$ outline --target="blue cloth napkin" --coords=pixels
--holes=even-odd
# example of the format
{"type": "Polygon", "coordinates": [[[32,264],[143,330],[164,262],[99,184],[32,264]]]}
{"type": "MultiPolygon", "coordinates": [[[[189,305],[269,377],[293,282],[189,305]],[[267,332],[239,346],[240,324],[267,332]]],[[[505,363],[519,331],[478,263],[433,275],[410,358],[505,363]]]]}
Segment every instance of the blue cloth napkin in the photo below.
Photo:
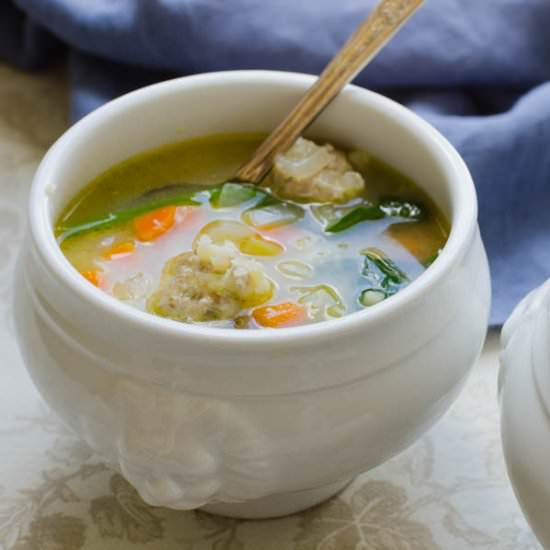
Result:
{"type": "MultiPolygon", "coordinates": [[[[479,196],[481,232],[489,253],[493,280],[492,325],[501,324],[522,296],[550,276],[550,8],[549,0],[428,0],[425,6],[356,80],[357,84],[378,90],[404,103],[437,127],[460,150],[474,176],[479,196]]],[[[88,2],[72,0],[5,0],[0,7],[0,57],[23,68],[37,68],[60,51],[61,45],[68,50],[72,77],[72,116],[75,120],[112,97],[141,85],[177,75],[226,69],[261,68],[318,73],[356,25],[373,6],[375,0],[96,0],[88,2]]]]}

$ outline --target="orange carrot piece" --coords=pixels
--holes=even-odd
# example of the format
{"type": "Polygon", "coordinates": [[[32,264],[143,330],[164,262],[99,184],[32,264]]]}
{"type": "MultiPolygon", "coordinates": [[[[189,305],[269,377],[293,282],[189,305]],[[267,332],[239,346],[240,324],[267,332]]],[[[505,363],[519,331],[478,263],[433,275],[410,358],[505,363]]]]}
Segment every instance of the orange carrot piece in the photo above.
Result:
{"type": "Polygon", "coordinates": [[[100,271],[84,271],[80,272],[83,277],[87,279],[90,283],[99,288],[101,285],[103,280],[102,275],[100,271]]]}
{"type": "Polygon", "coordinates": [[[175,222],[176,212],[176,206],[167,206],[154,210],[135,219],[133,224],[135,233],[140,241],[151,241],[161,236],[171,229],[175,222]]]}
{"type": "Polygon", "coordinates": [[[383,233],[399,244],[420,261],[424,261],[435,253],[444,246],[446,238],[435,224],[423,222],[393,223],[383,233]]]}
{"type": "Polygon", "coordinates": [[[253,317],[258,324],[265,327],[278,328],[299,323],[307,318],[306,311],[301,305],[289,302],[273,305],[269,305],[256,308],[253,312],[253,317]]]}
{"type": "Polygon", "coordinates": [[[131,253],[135,251],[135,246],[134,242],[130,241],[125,241],[114,245],[103,253],[103,259],[110,260],[117,256],[126,255],[131,253]]]}

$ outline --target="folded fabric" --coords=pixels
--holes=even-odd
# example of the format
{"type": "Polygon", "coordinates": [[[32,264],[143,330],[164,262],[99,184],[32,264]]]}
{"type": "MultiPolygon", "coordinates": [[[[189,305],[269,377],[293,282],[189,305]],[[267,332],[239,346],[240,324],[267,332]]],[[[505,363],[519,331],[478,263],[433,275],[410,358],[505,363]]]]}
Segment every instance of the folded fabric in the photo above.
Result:
{"type": "MultiPolygon", "coordinates": [[[[434,125],[457,147],[472,171],[479,195],[481,232],[489,253],[493,280],[492,325],[500,325],[520,298],[550,275],[550,155],[550,41],[547,28],[550,17],[549,0],[428,0],[425,6],[356,80],[359,85],[377,89],[409,106],[434,125]]],[[[96,0],[84,3],[71,0],[12,0],[0,5],[0,57],[21,67],[31,69],[49,60],[63,42],[68,48],[73,85],[72,115],[75,120],[109,99],[141,85],[178,75],[226,69],[261,68],[318,73],[352,30],[374,5],[374,0],[262,0],[96,0]]]]}

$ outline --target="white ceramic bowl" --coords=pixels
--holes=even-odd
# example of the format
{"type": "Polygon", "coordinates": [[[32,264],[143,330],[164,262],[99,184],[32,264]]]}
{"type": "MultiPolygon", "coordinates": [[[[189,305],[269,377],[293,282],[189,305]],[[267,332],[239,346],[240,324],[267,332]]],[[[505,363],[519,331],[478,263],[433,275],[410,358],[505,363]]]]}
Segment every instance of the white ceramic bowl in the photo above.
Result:
{"type": "Polygon", "coordinates": [[[545,548],[550,548],[550,525],[548,518],[550,506],[550,281],[529,294],[517,307],[503,328],[502,335],[501,367],[499,382],[499,390],[501,406],[501,428],[504,453],[510,478],[519,502],[533,530],[545,548]]]}
{"type": "Polygon", "coordinates": [[[37,387],[51,407],[109,463],[129,480],[148,503],[182,509],[200,508],[228,515],[262,517],[294,512],[327,498],[357,474],[378,465],[411,444],[445,412],[458,393],[484,342],[490,299],[489,269],[476,222],[476,195],[468,170],[456,152],[438,132],[405,108],[377,94],[350,85],[313,125],[313,134],[341,144],[365,148],[418,181],[452,220],[452,233],[439,259],[413,284],[382,304],[338,320],[282,330],[241,331],[193,326],[155,317],[126,306],[88,284],[69,264],[56,244],[51,224],[67,201],[98,173],[135,153],[177,140],[221,132],[270,131],[314,80],[311,76],[287,73],[238,71],[185,77],[142,89],[107,104],[71,127],[50,150],[35,176],[29,206],[30,230],[19,261],[16,296],[16,326],[23,357],[37,387]]]}

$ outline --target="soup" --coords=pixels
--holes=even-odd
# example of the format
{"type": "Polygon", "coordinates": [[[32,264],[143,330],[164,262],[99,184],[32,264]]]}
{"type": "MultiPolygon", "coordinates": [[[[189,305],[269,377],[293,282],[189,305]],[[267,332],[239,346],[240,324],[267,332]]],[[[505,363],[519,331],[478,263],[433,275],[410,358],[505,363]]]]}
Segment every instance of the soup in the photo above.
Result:
{"type": "Polygon", "coordinates": [[[333,146],[300,138],[288,152],[276,158],[273,170],[258,187],[229,180],[241,164],[250,157],[263,138],[257,135],[216,135],[161,147],[128,159],[95,178],[67,206],[56,223],[56,235],[65,256],[89,282],[115,298],[144,311],[178,321],[244,329],[279,328],[334,319],[375,305],[393,296],[417,278],[436,259],[448,236],[448,223],[428,196],[414,182],[364,151],[342,151],[333,146]]]}

